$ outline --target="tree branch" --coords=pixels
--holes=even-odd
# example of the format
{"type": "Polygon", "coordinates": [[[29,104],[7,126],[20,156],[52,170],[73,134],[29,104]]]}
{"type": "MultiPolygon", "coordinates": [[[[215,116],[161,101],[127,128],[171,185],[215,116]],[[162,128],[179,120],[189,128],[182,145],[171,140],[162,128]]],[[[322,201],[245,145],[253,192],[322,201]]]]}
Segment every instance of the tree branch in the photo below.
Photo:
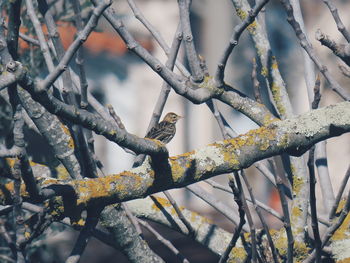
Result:
{"type": "MultiPolygon", "coordinates": [[[[85,206],[92,202],[100,202],[107,204],[138,198],[157,192],[173,188],[182,187],[220,174],[227,173],[247,168],[255,162],[285,152],[294,155],[300,155],[316,143],[331,137],[337,136],[350,131],[350,102],[344,102],[315,110],[291,119],[275,122],[268,126],[264,126],[232,139],[216,142],[200,149],[169,158],[168,164],[164,163],[161,168],[154,170],[151,163],[146,161],[142,166],[117,174],[95,179],[61,181],[56,179],[41,180],[41,186],[50,189],[62,186],[70,188],[75,192],[78,205],[85,206]]],[[[6,188],[11,191],[11,184],[7,184],[6,188]]]]}

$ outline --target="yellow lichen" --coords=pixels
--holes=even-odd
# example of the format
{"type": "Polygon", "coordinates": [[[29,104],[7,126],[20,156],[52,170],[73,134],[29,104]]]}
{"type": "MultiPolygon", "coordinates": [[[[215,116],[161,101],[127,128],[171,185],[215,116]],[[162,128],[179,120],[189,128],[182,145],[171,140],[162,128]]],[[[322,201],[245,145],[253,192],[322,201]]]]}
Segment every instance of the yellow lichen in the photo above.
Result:
{"type": "Polygon", "coordinates": [[[200,88],[212,89],[217,86],[213,85],[213,77],[211,76],[205,75],[203,81],[197,86],[200,88]]]}
{"type": "Polygon", "coordinates": [[[68,135],[69,137],[68,143],[68,147],[72,149],[73,147],[74,149],[74,141],[69,130],[66,126],[61,123],[61,127],[64,133],[68,135]]]}
{"type": "Polygon", "coordinates": [[[56,167],[57,177],[58,179],[62,180],[66,180],[70,179],[70,175],[67,170],[63,165],[60,165],[56,167]]]}
{"type": "Polygon", "coordinates": [[[123,172],[122,174],[92,179],[86,180],[79,180],[73,181],[73,185],[77,193],[79,193],[79,197],[77,201],[77,205],[85,204],[94,200],[103,198],[107,198],[111,196],[111,194],[117,194],[121,197],[127,193],[127,186],[122,181],[125,179],[122,177],[129,177],[134,187],[138,187],[138,184],[141,179],[133,173],[129,172],[123,172]]]}
{"type": "Polygon", "coordinates": [[[241,20],[243,20],[247,17],[248,13],[239,8],[237,8],[236,11],[237,14],[241,20]]]}
{"type": "MultiPolygon", "coordinates": [[[[14,194],[14,184],[13,182],[9,182],[1,187],[0,192],[0,199],[5,199],[7,195],[7,192],[11,192],[9,193],[14,194]]],[[[26,190],[26,188],[24,183],[22,183],[20,187],[20,195],[25,198],[28,198],[29,196],[29,194],[26,190]]]]}
{"type": "Polygon", "coordinates": [[[302,212],[300,208],[296,206],[294,206],[291,212],[292,218],[299,218],[301,216],[302,212]]]}
{"type": "Polygon", "coordinates": [[[298,195],[304,184],[304,179],[301,177],[294,175],[293,178],[293,193],[294,195],[298,195]]]}
{"type": "Polygon", "coordinates": [[[53,218],[58,220],[62,219],[65,209],[64,210],[63,200],[61,196],[57,196],[50,200],[46,200],[44,203],[44,204],[47,209],[49,213],[53,218]]]}
{"type": "Polygon", "coordinates": [[[350,257],[340,260],[337,260],[336,263],[349,263],[350,261],[350,257]]]}
{"type": "Polygon", "coordinates": [[[116,135],[116,130],[112,130],[107,133],[112,136],[115,135],[116,135]]]}
{"type": "Polygon", "coordinates": [[[192,222],[196,222],[196,219],[198,215],[196,212],[191,211],[191,215],[190,220],[192,222]]]}
{"type": "Polygon", "coordinates": [[[300,262],[300,263],[304,261],[308,255],[310,248],[307,247],[305,243],[301,242],[298,242],[296,241],[295,240],[293,249],[294,259],[296,263],[300,262]]]}
{"type": "Polygon", "coordinates": [[[272,58],[274,58],[273,61],[272,66],[271,64],[272,69],[277,70],[278,68],[278,64],[274,57],[272,58]]]}
{"type": "Polygon", "coordinates": [[[60,181],[54,178],[44,178],[44,180],[42,182],[42,186],[46,186],[52,184],[58,184],[59,182],[60,181]]]}
{"type": "MultiPolygon", "coordinates": [[[[276,248],[281,256],[286,256],[288,248],[288,240],[286,236],[286,233],[284,229],[281,229],[277,231],[275,230],[271,230],[270,233],[273,239],[276,248]]],[[[295,241],[294,244],[293,249],[293,253],[295,261],[296,262],[301,262],[307,257],[309,250],[305,243],[295,241]]]]}
{"type": "Polygon", "coordinates": [[[286,235],[283,228],[280,230],[273,233],[269,232],[272,234],[273,241],[274,239],[275,246],[279,253],[283,256],[285,256],[287,252],[287,240],[286,235]]]}
{"type": "Polygon", "coordinates": [[[281,120],[277,118],[276,118],[273,116],[270,115],[272,114],[266,113],[264,116],[263,125],[266,126],[267,126],[272,123],[281,120]]]}
{"type": "Polygon", "coordinates": [[[247,257],[247,253],[245,249],[242,247],[235,247],[231,250],[228,261],[227,262],[233,263],[238,261],[239,262],[243,262],[245,261],[247,257]]]}
{"type": "Polygon", "coordinates": [[[343,209],[345,205],[346,201],[347,200],[343,199],[342,200],[341,199],[337,208],[336,213],[340,213],[343,209]]]}
{"type": "Polygon", "coordinates": [[[236,150],[240,150],[242,147],[249,146],[258,146],[262,151],[267,150],[270,146],[272,141],[276,139],[276,132],[274,129],[270,129],[266,127],[261,127],[258,129],[252,130],[245,134],[232,139],[226,140],[221,143],[211,144],[217,146],[215,147],[220,147],[224,158],[224,161],[229,162],[234,165],[238,165],[239,161],[234,153],[236,150]]]}
{"type": "Polygon", "coordinates": [[[253,21],[247,28],[247,29],[253,36],[256,32],[256,29],[258,24],[257,23],[256,21],[253,21]]]}
{"type": "Polygon", "coordinates": [[[84,219],[80,218],[76,221],[72,222],[72,226],[75,227],[83,227],[84,226],[86,221],[84,219]]]}
{"type": "Polygon", "coordinates": [[[15,164],[18,159],[16,158],[6,158],[6,161],[10,168],[13,168],[15,164]]]}
{"type": "Polygon", "coordinates": [[[222,149],[222,151],[225,163],[226,162],[228,162],[235,166],[238,166],[240,164],[239,160],[238,160],[236,155],[229,151],[227,151],[224,149],[222,149]]]}
{"type": "Polygon", "coordinates": [[[285,106],[283,102],[282,103],[281,94],[281,87],[279,86],[275,83],[273,83],[271,89],[272,94],[278,111],[281,116],[284,116],[286,112],[285,106]]]}
{"type": "MultiPolygon", "coordinates": [[[[171,203],[167,200],[163,198],[159,197],[153,196],[160,205],[165,208],[166,207],[170,207],[171,205],[171,203]]],[[[160,207],[158,207],[155,203],[152,205],[152,209],[157,210],[155,211],[160,211],[160,207]]]]}
{"type": "Polygon", "coordinates": [[[206,217],[202,216],[200,216],[201,218],[201,223],[212,224],[214,224],[213,220],[210,219],[206,217]]]}
{"type": "Polygon", "coordinates": [[[350,237],[349,227],[350,223],[350,214],[348,214],[345,219],[341,225],[333,235],[331,239],[334,241],[344,240],[345,239],[349,239],[350,237]]]}
{"type": "Polygon", "coordinates": [[[268,75],[268,71],[267,67],[263,66],[261,70],[261,75],[265,77],[269,76],[268,75]]]}
{"type": "Polygon", "coordinates": [[[169,158],[171,169],[171,174],[174,182],[178,182],[183,176],[185,171],[184,167],[181,166],[180,163],[173,158],[169,158]]]}
{"type": "Polygon", "coordinates": [[[28,240],[29,239],[31,235],[30,232],[26,231],[25,230],[24,235],[25,239],[28,240]]]}
{"type": "Polygon", "coordinates": [[[293,163],[290,164],[291,173],[293,176],[296,172],[296,169],[294,165],[293,164],[293,163]]]}

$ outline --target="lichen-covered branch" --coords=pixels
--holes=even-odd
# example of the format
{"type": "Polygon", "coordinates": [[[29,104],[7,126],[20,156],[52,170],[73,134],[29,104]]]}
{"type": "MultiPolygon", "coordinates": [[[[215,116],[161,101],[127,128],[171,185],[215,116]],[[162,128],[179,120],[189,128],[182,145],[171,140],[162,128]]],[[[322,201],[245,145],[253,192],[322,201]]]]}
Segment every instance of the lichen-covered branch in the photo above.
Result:
{"type": "MultiPolygon", "coordinates": [[[[104,204],[108,204],[125,201],[146,196],[153,193],[173,188],[178,188],[221,174],[236,171],[250,166],[256,161],[286,152],[292,155],[300,155],[313,145],[318,142],[350,131],[350,102],[343,102],[306,113],[294,118],[272,123],[268,126],[264,126],[232,139],[216,142],[199,149],[169,158],[168,163],[157,163],[155,168],[150,161],[144,162],[142,166],[116,174],[94,179],[60,181],[56,179],[47,179],[40,182],[41,187],[54,190],[65,189],[75,193],[78,206],[84,207],[91,203],[100,202],[104,204]]],[[[298,194],[298,181],[294,186],[296,194],[298,194]]],[[[7,189],[11,191],[12,184],[7,184],[7,189]]]]}
{"type": "Polygon", "coordinates": [[[126,214],[122,209],[109,206],[104,209],[101,215],[101,225],[109,230],[114,244],[119,248],[121,252],[127,256],[129,261],[134,263],[141,262],[149,263],[158,262],[164,262],[161,257],[156,254],[149,248],[147,244],[138,234],[131,222],[128,218],[126,214]]]}

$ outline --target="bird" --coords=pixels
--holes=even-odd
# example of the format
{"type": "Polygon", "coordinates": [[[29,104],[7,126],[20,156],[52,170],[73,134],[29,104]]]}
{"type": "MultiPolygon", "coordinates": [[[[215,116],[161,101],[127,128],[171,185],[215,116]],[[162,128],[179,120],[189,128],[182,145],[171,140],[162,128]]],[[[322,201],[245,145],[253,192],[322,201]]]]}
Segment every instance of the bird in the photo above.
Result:
{"type": "Polygon", "coordinates": [[[165,116],[163,120],[152,128],[150,130],[146,135],[145,138],[152,139],[156,139],[160,141],[165,144],[169,143],[174,136],[176,132],[176,124],[178,120],[182,118],[183,117],[176,114],[177,113],[170,112],[165,115],[165,116]]]}

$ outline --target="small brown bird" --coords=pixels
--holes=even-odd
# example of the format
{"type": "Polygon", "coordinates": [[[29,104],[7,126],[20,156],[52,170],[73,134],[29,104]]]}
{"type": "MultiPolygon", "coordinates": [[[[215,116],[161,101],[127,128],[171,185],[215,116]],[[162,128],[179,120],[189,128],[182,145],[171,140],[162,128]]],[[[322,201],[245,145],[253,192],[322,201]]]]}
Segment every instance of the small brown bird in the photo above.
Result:
{"type": "Polygon", "coordinates": [[[145,137],[146,138],[152,139],[156,139],[160,141],[165,144],[169,143],[174,136],[176,132],[176,123],[179,119],[183,118],[182,117],[172,112],[170,112],[165,115],[164,119],[149,131],[145,137]]]}

